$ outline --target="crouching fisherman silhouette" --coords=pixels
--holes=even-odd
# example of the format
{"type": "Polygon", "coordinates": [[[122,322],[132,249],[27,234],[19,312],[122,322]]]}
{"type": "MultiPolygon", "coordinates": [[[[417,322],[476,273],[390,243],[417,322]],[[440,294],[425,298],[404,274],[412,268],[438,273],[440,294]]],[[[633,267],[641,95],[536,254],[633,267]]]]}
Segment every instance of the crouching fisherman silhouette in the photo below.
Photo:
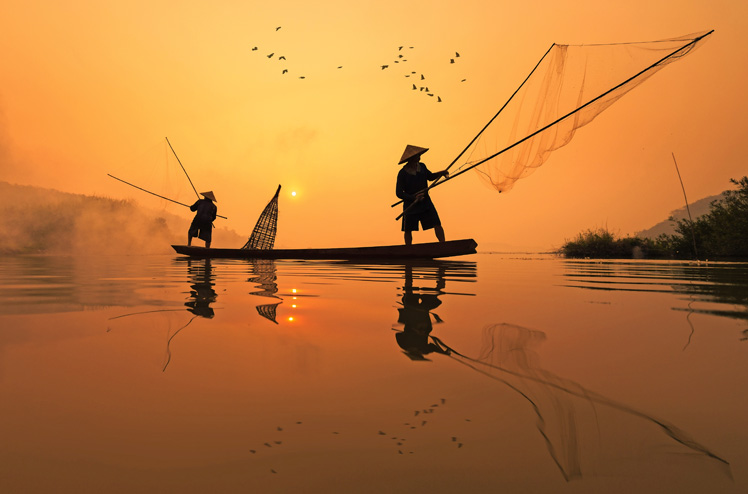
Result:
{"type": "Polygon", "coordinates": [[[407,145],[399,164],[405,164],[398,173],[396,187],[396,194],[403,202],[402,230],[404,234],[405,245],[412,245],[412,232],[419,230],[419,222],[423,230],[434,229],[437,239],[441,242],[445,242],[445,234],[435,207],[428,193],[428,182],[443,176],[449,178],[449,171],[431,172],[420,160],[420,156],[429,149],[416,146],[407,145]]]}
{"type": "Polygon", "coordinates": [[[190,246],[193,237],[197,237],[205,242],[205,247],[209,248],[211,243],[213,223],[217,216],[217,206],[213,203],[217,201],[212,191],[200,193],[204,197],[199,199],[189,208],[196,213],[188,232],[188,240],[187,245],[190,246]]]}

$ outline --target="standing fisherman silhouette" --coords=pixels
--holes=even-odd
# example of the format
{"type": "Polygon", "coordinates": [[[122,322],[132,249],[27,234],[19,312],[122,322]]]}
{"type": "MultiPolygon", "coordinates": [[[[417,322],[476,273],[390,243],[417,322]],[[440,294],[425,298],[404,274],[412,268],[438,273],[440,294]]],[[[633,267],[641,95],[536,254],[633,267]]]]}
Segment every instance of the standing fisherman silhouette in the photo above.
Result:
{"type": "Polygon", "coordinates": [[[217,215],[216,199],[212,191],[200,193],[204,197],[199,199],[190,207],[191,211],[197,211],[188,232],[188,241],[187,245],[190,246],[193,236],[205,241],[205,247],[209,249],[212,238],[212,230],[213,226],[212,222],[216,219],[217,215]]]}
{"type": "Polygon", "coordinates": [[[441,242],[445,242],[445,234],[435,207],[428,193],[428,182],[443,176],[448,179],[449,174],[447,170],[436,172],[429,171],[425,164],[420,162],[420,156],[429,149],[411,145],[407,145],[399,164],[405,164],[398,173],[396,187],[396,196],[403,200],[402,230],[404,234],[405,245],[412,245],[412,232],[419,230],[419,222],[423,230],[434,229],[437,239],[441,242]]]}

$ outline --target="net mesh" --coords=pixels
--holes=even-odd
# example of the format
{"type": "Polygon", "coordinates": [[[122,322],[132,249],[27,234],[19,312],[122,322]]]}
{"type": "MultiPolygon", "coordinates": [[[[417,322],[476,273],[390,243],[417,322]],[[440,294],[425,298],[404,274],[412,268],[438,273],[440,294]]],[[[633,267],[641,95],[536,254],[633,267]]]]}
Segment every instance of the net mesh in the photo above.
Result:
{"type": "Polygon", "coordinates": [[[710,31],[670,39],[647,42],[591,45],[553,45],[530,76],[495,118],[463,153],[466,159],[458,168],[464,172],[474,167],[485,182],[501,193],[510,190],[516,181],[531,174],[548,160],[551,153],[569,143],[578,129],[588,123],[628,92],[671,63],[681,59],[703,43],[710,31]]]}
{"type": "Polygon", "coordinates": [[[430,339],[442,348],[454,360],[497,382],[523,399],[536,416],[536,425],[549,454],[566,480],[578,479],[588,475],[616,476],[654,471],[657,479],[665,475],[682,475],[686,472],[696,473],[701,480],[717,483],[731,479],[731,468],[728,462],[689,434],[668,421],[606,396],[547,369],[541,363],[539,347],[547,339],[544,332],[502,322],[485,328],[481,353],[477,359],[458,352],[434,336],[430,339]]]}
{"type": "Polygon", "coordinates": [[[275,194],[263,211],[258,220],[248,240],[242,248],[244,249],[263,250],[269,250],[273,248],[277,230],[278,208],[278,198],[281,187],[280,184],[275,194]]]}

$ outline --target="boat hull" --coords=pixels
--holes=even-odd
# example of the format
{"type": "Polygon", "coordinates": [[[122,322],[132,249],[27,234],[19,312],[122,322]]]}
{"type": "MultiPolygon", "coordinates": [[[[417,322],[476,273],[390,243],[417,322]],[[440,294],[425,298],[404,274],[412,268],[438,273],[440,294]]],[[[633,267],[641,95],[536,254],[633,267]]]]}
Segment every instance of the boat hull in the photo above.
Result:
{"type": "Polygon", "coordinates": [[[239,258],[262,259],[309,259],[332,260],[369,259],[428,259],[466,255],[476,253],[477,243],[472,238],[442,242],[424,243],[420,244],[342,248],[300,249],[279,249],[261,250],[226,248],[210,248],[194,246],[176,245],[171,245],[177,253],[200,258],[239,258]]]}

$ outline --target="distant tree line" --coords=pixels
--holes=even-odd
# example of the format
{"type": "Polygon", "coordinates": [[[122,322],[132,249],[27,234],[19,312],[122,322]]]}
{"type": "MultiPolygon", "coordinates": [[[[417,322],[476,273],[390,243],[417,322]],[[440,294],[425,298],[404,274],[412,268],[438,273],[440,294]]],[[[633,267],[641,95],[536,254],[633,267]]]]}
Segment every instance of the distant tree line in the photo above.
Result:
{"type": "Polygon", "coordinates": [[[674,235],[663,234],[654,239],[627,236],[622,239],[605,229],[586,230],[570,241],[566,241],[558,251],[566,257],[575,258],[659,258],[686,259],[717,259],[748,258],[748,175],[738,180],[730,179],[737,189],[725,191],[723,199],[712,202],[708,213],[692,221],[688,219],[677,220],[674,235]]]}

